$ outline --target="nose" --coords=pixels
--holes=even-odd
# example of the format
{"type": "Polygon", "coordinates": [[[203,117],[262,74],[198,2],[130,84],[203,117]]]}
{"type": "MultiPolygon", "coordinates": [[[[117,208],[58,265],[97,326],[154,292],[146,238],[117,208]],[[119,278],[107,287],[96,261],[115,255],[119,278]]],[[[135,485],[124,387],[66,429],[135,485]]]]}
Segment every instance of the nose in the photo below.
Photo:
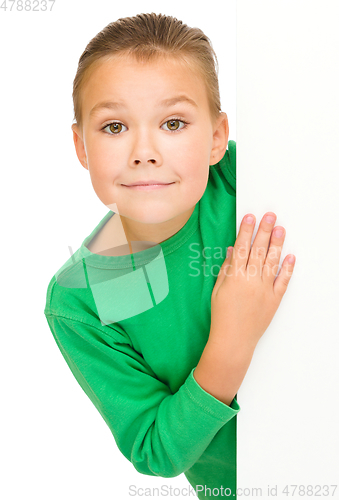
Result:
{"type": "Polygon", "coordinates": [[[133,166],[141,164],[147,164],[149,163],[157,165],[161,165],[161,156],[156,146],[155,138],[148,132],[144,130],[137,135],[134,140],[132,153],[130,159],[133,166]]]}

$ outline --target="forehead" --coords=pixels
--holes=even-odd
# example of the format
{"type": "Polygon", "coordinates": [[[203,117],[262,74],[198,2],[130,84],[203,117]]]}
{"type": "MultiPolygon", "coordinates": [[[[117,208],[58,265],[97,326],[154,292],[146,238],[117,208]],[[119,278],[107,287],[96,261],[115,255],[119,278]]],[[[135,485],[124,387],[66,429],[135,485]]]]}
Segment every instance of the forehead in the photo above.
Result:
{"type": "Polygon", "coordinates": [[[89,68],[82,91],[83,113],[87,115],[98,102],[109,99],[139,102],[140,99],[151,101],[160,101],[183,93],[193,100],[202,108],[208,107],[208,101],[205,82],[201,70],[193,60],[169,56],[157,57],[148,61],[137,61],[133,56],[107,56],[96,61],[89,68]]]}

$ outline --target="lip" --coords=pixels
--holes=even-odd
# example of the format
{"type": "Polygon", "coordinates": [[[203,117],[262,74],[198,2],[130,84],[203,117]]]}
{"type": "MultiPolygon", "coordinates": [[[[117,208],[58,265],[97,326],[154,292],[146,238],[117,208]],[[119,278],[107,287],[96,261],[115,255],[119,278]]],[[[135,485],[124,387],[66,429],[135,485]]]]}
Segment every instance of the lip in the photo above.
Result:
{"type": "Polygon", "coordinates": [[[141,184],[125,185],[123,184],[121,185],[130,189],[135,190],[149,191],[159,189],[163,189],[172,185],[176,183],[175,182],[164,184],[166,183],[157,183],[159,184],[154,183],[154,184],[150,182],[149,184],[141,184]]]}
{"type": "Polygon", "coordinates": [[[129,184],[124,186],[131,187],[138,185],[149,185],[153,184],[156,185],[167,184],[171,184],[162,181],[150,179],[151,180],[147,180],[143,181],[144,180],[137,181],[134,183],[129,184]]]}

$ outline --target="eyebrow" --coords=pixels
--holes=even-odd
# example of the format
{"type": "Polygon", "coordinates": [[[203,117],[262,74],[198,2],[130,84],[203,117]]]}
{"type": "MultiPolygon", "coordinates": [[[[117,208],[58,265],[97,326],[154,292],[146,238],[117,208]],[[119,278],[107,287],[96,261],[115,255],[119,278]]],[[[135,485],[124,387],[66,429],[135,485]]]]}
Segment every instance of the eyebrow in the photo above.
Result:
{"type": "MultiPolygon", "coordinates": [[[[174,97],[166,99],[160,102],[156,107],[169,107],[174,105],[179,102],[184,102],[198,109],[197,103],[192,99],[185,95],[179,95],[174,97]]],[[[97,112],[102,109],[122,109],[122,108],[126,109],[126,105],[122,102],[118,101],[115,102],[111,101],[106,101],[104,102],[100,102],[95,105],[90,112],[90,117],[97,112]]]]}

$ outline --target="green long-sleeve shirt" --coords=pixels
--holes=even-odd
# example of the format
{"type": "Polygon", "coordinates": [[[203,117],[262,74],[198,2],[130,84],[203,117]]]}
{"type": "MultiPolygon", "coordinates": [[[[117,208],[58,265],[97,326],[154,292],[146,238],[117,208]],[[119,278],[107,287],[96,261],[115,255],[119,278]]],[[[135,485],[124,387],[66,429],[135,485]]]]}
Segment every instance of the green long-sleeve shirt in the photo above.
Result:
{"type": "Polygon", "coordinates": [[[236,146],[234,141],[229,141],[227,150],[222,160],[210,168],[208,183],[205,192],[188,221],[177,233],[160,244],[132,254],[117,256],[105,256],[92,253],[86,246],[114,213],[109,211],[79,248],[53,277],[48,286],[45,313],[51,331],[64,358],[77,381],[101,414],[112,433],[119,449],[140,473],[153,476],[174,477],[183,473],[196,491],[198,498],[216,497],[217,488],[220,496],[227,496],[222,489],[229,488],[235,493],[236,485],[236,415],[240,408],[235,398],[229,407],[207,392],[195,381],[194,372],[209,336],[211,317],[211,295],[221,264],[225,261],[227,247],[234,244],[236,237],[236,146]]]}

